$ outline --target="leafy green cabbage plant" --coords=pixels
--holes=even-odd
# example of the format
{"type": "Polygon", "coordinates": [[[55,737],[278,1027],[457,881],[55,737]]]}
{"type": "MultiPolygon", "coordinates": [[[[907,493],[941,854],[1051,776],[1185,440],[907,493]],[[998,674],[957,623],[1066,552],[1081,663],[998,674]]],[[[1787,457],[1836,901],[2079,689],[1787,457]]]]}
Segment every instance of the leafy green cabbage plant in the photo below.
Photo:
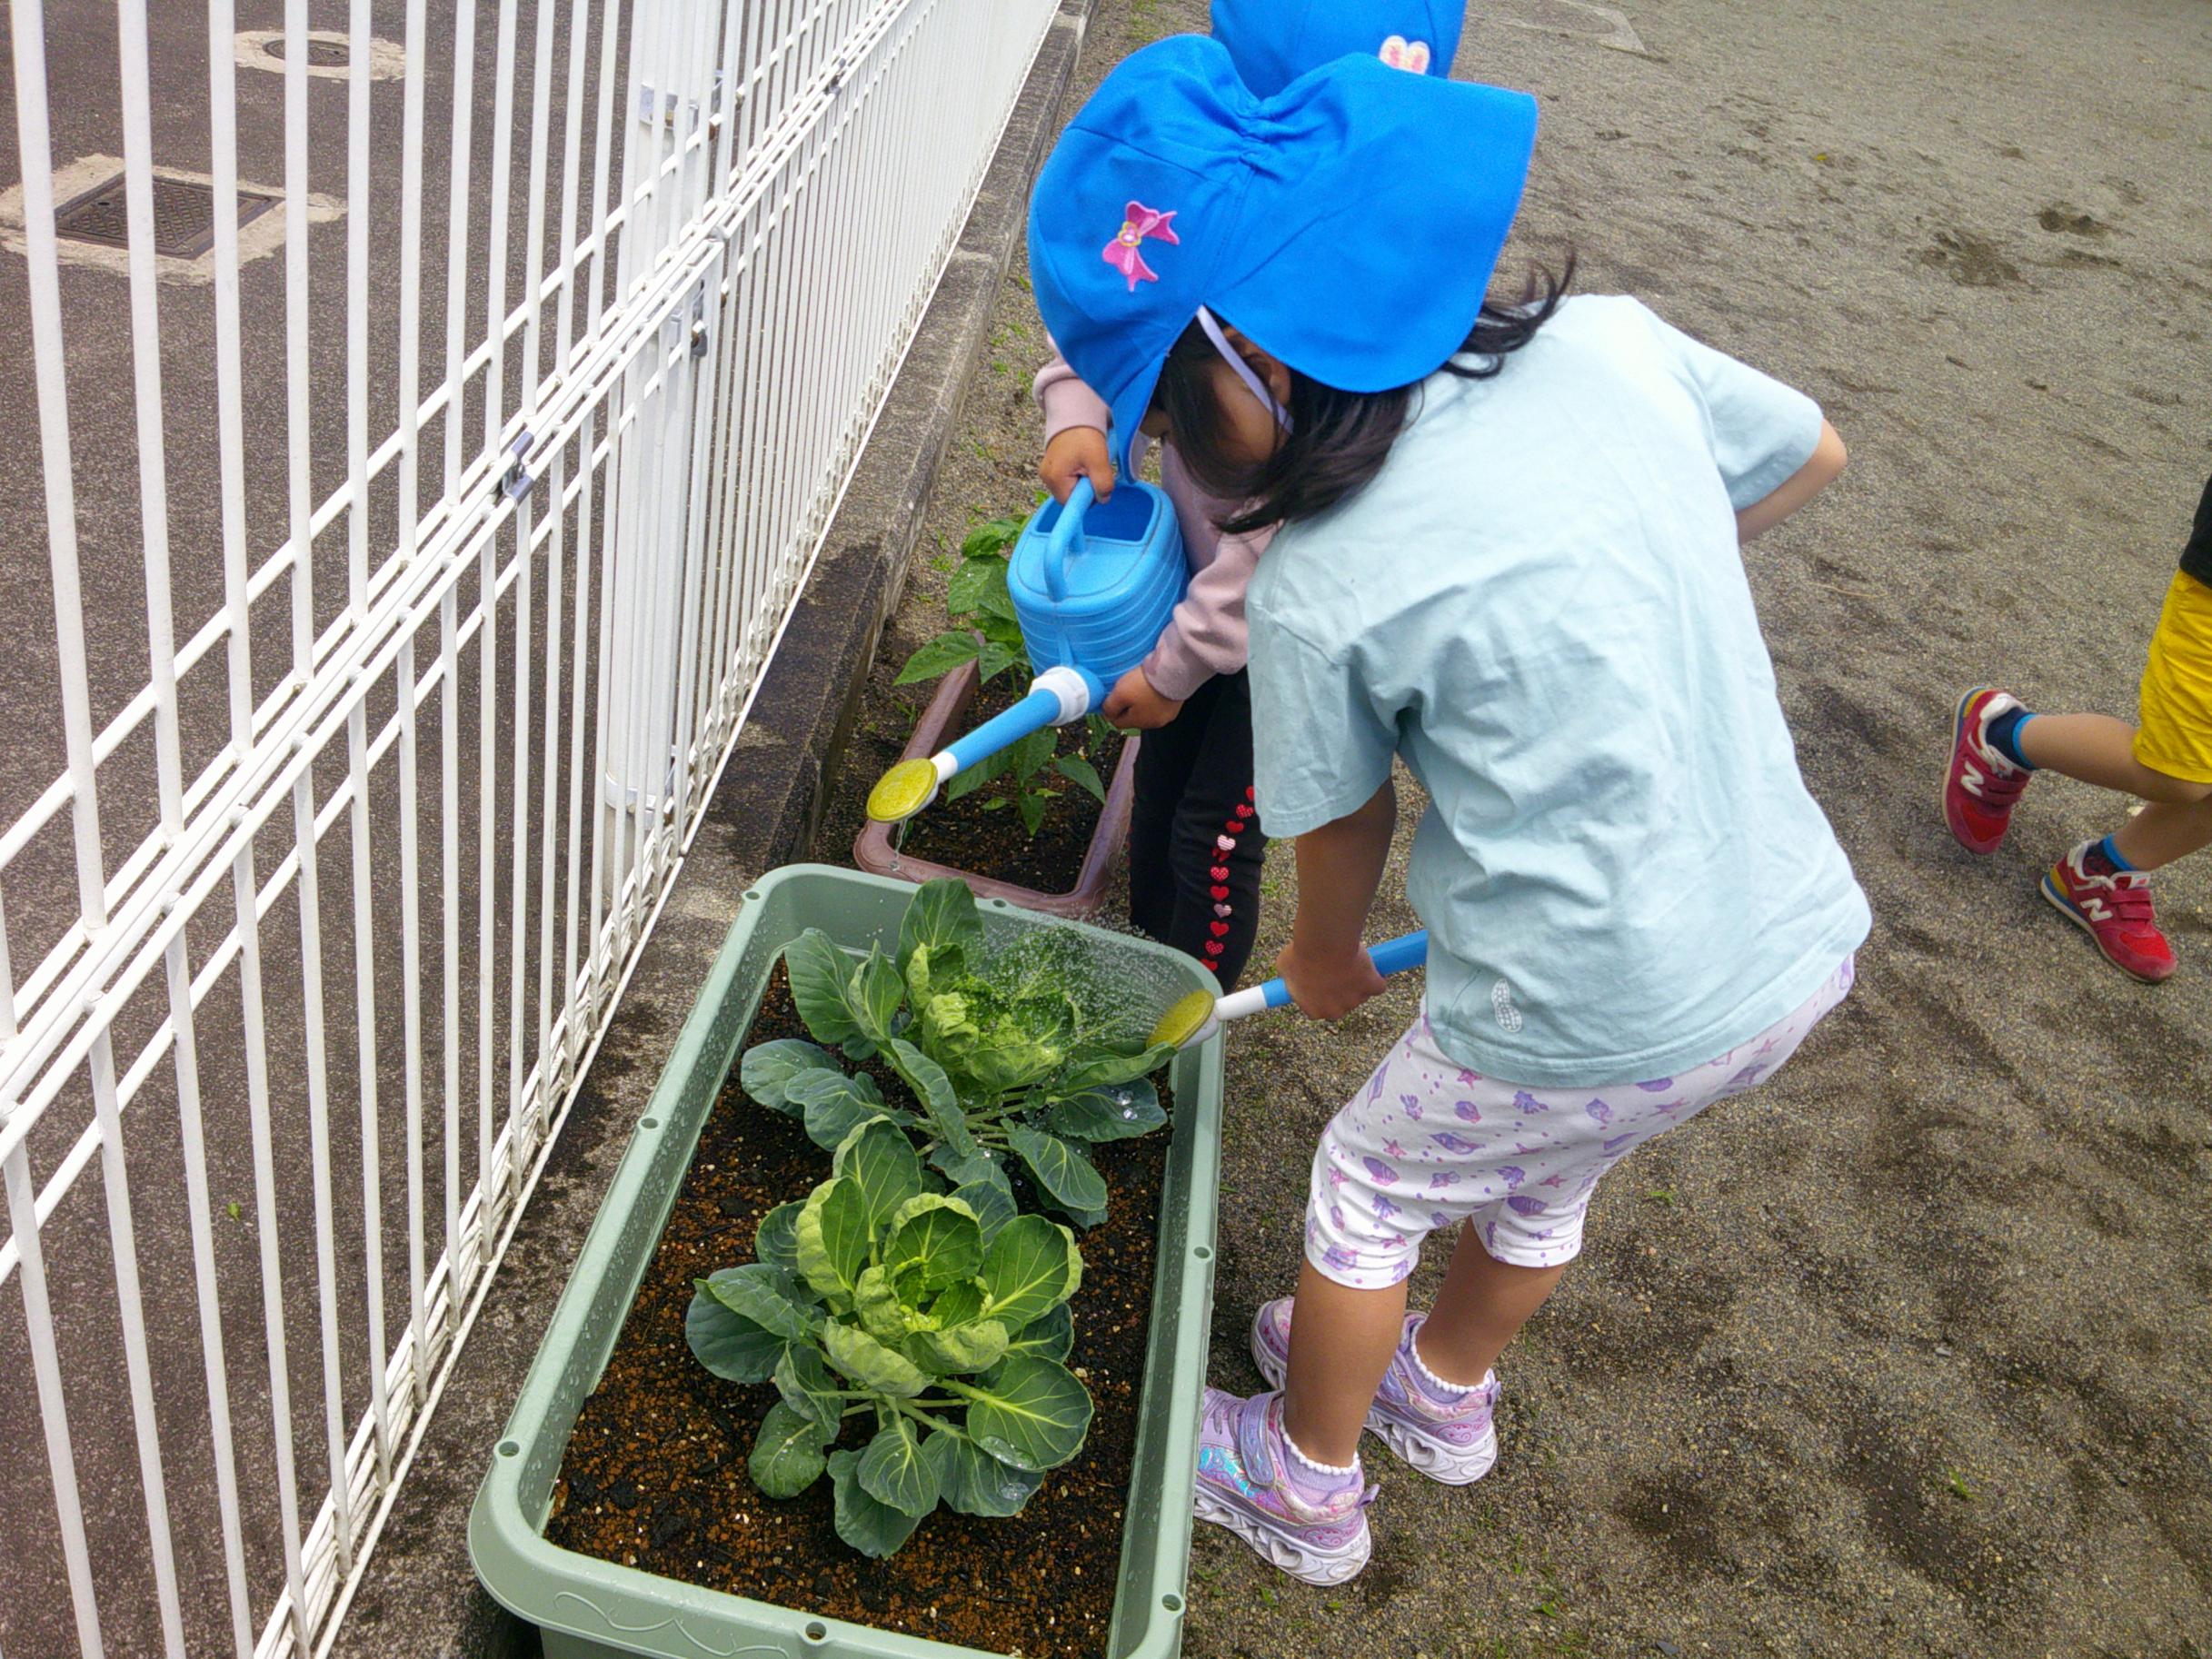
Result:
{"type": "Polygon", "coordinates": [[[685,1326],[692,1352],[711,1372],[741,1384],[773,1383],[780,1396],[762,1419],[747,1466],[754,1484],[770,1497],[794,1497],[826,1472],[834,1485],[834,1525],[845,1542],[870,1557],[892,1555],[940,1503],[973,1516],[1016,1515],[1051,1471],[1077,1455],[1088,1432],[1093,1407],[1086,1387],[1063,1364],[1072,1339],[1067,1302],[1081,1282],[1081,1257],[1069,1229],[1040,1215],[1020,1216],[997,1186],[973,1182],[943,1193],[897,1127],[880,1118],[854,1127],[836,1150],[832,1176],[802,1202],[782,1205],[762,1219],[754,1263],[721,1270],[698,1282],[685,1326]],[[871,1431],[863,1445],[836,1446],[853,1419],[871,1431]]]}
{"type": "Polygon", "coordinates": [[[885,1119],[911,1135],[933,1166],[957,1185],[987,1183],[1012,1198],[1006,1160],[1018,1159],[1052,1205],[1088,1227],[1102,1218],[1108,1188],[1087,1153],[1090,1145],[1143,1135],[1167,1122],[1156,1088],[1146,1078],[1173,1050],[1104,1035],[1043,957],[990,958],[973,894],[957,879],[922,886],[903,918],[896,952],[852,957],[816,929],[789,946],[785,959],[793,1003],[815,1042],[788,1038],[756,1045],[743,1055],[739,1074],[745,1092],[759,1104],[798,1117],[819,1146],[835,1149],[858,1125],[885,1119]],[[881,1058],[908,1085],[916,1108],[892,1106],[869,1075],[849,1074],[829,1048],[833,1046],[851,1060],[881,1058]]]}

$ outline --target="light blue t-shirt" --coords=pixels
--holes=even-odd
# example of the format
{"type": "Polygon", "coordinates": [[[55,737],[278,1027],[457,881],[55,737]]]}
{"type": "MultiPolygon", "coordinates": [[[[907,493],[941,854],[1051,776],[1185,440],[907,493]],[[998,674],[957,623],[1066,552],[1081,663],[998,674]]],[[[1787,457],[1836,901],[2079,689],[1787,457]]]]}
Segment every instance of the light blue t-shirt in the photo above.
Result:
{"type": "Polygon", "coordinates": [[[1248,593],[1258,808],[1270,837],[1297,836],[1352,812],[1375,793],[1401,753],[1432,801],[1414,840],[1408,896],[1430,931],[1428,1014],[1443,1051],[1493,1078],[1563,1088],[1651,1079],[1717,1057],[1797,1009],[1869,931],[1869,909],[1828,822],[1802,783],[1743,569],[1733,513],[1769,494],[1808,462],[1821,429],[1811,400],[1670,328],[1632,298],[1576,297],[1490,381],[1433,375],[1379,475],[1343,504],[1277,534],[1248,593]]]}

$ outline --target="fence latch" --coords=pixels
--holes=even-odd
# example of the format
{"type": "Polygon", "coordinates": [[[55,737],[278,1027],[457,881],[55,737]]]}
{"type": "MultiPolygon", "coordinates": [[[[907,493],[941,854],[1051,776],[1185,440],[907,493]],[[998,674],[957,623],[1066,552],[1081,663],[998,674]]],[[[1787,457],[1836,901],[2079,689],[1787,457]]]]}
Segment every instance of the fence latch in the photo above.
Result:
{"type": "Polygon", "coordinates": [[[502,493],[510,501],[519,501],[530,493],[534,482],[533,475],[524,468],[523,461],[533,441],[533,433],[524,429],[508,447],[511,459],[501,480],[500,488],[502,493]]]}

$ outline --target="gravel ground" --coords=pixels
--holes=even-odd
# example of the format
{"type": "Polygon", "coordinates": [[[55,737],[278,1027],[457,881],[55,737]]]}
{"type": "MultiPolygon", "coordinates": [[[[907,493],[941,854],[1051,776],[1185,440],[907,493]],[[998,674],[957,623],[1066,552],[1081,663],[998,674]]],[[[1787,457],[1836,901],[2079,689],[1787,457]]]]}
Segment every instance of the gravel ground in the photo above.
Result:
{"type": "MultiPolygon", "coordinates": [[[[1457,71],[1539,91],[1545,114],[1522,249],[1579,248],[1585,292],[1632,291],[1682,326],[1811,391],[1852,445],[1852,469],[1823,502],[1750,551],[1749,569],[1804,764],[1877,909],[1858,991],[1776,1082],[1636,1154],[1599,1192],[1586,1256],[1509,1359],[1499,1469],[1471,1492],[1434,1487],[1376,1454],[1375,1564],[1344,1590],[1310,1591],[1204,1528],[1194,1556],[1186,1652],[1195,1659],[1367,1654],[2201,1655],[2212,1652],[2212,1215],[2210,858],[2171,871],[2160,892],[2184,973],[2157,990],[2123,981],[2037,900],[2035,877],[2073,839],[2111,826],[2119,803],[2061,780],[2031,790],[2007,849],[1980,864],[1954,849],[1935,807],[1949,702],[1962,682],[1997,678],[2040,706],[2131,711],[2143,649],[2211,453],[2212,9],[2198,0],[1863,1],[1847,13],[1814,1],[1655,0],[1629,10],[1633,41],[1579,0],[1500,0],[1472,18],[1457,71]]],[[[1227,1190],[1212,1376],[1239,1389],[1259,1386],[1243,1345],[1251,1310],[1295,1274],[1307,1147],[1412,1008],[1404,987],[1332,1030],[1283,1018],[1241,1028],[1231,1046],[1227,1190]]],[[[1025,389],[1043,341],[1018,273],[933,512],[942,548],[922,557],[882,662],[935,631],[948,548],[968,522],[1030,500],[1038,431],[1025,389]]],[[[842,849],[863,788],[910,719],[882,665],[823,850],[842,849]]],[[[1113,1],[1094,27],[1086,76],[1160,33],[1203,25],[1194,0],[1113,1]]],[[[1291,914],[1294,878],[1284,858],[1270,865],[1265,960],[1291,914]]],[[[1411,926],[1390,880],[1375,932],[1411,926]]]]}

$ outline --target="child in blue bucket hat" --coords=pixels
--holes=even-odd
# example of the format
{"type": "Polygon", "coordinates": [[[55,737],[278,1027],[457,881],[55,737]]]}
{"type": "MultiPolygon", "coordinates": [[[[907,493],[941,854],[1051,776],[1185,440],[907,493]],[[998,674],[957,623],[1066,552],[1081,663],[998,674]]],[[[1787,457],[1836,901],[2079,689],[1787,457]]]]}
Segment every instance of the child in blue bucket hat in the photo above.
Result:
{"type": "MultiPolygon", "coordinates": [[[[1101,712],[1124,728],[1142,730],[1130,838],[1131,919],[1141,930],[1204,961],[1228,988],[1241,976],[1256,937],[1264,840],[1254,820],[1251,737],[1243,595],[1269,530],[1223,536],[1215,526],[1238,505],[1207,496],[1180,463],[1171,444],[1161,457],[1161,483],[1176,510],[1191,577],[1188,592],[1144,661],[1113,687],[1101,712]]],[[[1453,0],[1213,0],[1211,28],[1248,89],[1270,94],[1306,71],[1343,55],[1361,54],[1393,67],[1445,76],[1458,47],[1463,7],[1453,0]]],[[[1108,407],[1058,355],[1034,379],[1047,438],[1039,472],[1054,498],[1064,502],[1079,479],[1089,477],[1101,501],[1112,493],[1116,474],[1107,446],[1108,407]]],[[[1173,237],[1172,224],[1132,222],[1123,256],[1129,279],[1148,269],[1143,244],[1173,237]]]]}
{"type": "Polygon", "coordinates": [[[1423,1008],[1323,1133],[1312,1167],[1298,1290],[1258,1309],[1251,1347],[1273,1389],[1248,1399],[1209,1389],[1201,1419],[1196,1509],[1298,1577],[1327,1584],[1356,1575],[1370,1553],[1361,1430],[1432,1479],[1471,1483],[1495,1460],[1496,1360],[1579,1252],[1592,1187],[1634,1147],[1770,1077],[1848,990],[1869,913],[1842,851],[1799,777],[1739,547],[1804,504],[1842,469],[1843,446],[1808,398],[1676,332],[1631,298],[1562,297],[1557,280],[1510,304],[1486,295],[1527,175],[1537,112],[1522,94],[1391,73],[1376,59],[1342,58],[1261,99],[1242,86],[1220,45],[1192,37],[1151,46],[1121,65],[1072,123],[1041,175],[1031,211],[1030,266],[1041,313],[1073,368],[1108,401],[1117,457],[1140,428],[1168,434],[1191,474],[1218,499],[1243,503],[1224,533],[1275,527],[1247,593],[1259,818],[1270,834],[1297,838],[1299,909],[1278,967],[1307,1015],[1336,1019],[1382,989],[1360,944],[1395,830],[1392,766],[1400,757],[1428,792],[1406,887],[1431,936],[1423,1008]],[[1457,1243],[1434,1305],[1409,1315],[1405,1285],[1426,1237],[1441,1230],[1457,1243]]]}

